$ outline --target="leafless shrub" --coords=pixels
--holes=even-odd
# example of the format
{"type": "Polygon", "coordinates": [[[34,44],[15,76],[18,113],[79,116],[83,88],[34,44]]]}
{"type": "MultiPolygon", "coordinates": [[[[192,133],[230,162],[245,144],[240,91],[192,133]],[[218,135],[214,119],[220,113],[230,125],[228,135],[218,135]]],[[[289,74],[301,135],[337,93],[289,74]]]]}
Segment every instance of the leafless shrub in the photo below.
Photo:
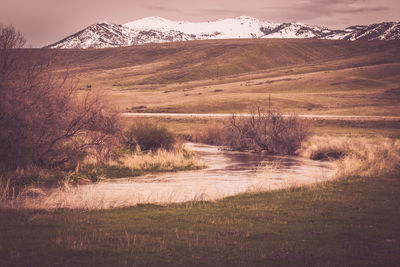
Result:
{"type": "Polygon", "coordinates": [[[232,115],[229,123],[225,131],[225,136],[224,145],[235,150],[245,150],[262,151],[269,154],[292,155],[301,147],[301,143],[310,135],[311,131],[310,122],[301,119],[295,115],[289,115],[285,116],[278,111],[266,111],[259,107],[256,107],[249,116],[242,116],[232,115]]]}
{"type": "Polygon", "coordinates": [[[109,109],[107,105],[99,95],[87,94],[80,94],[67,73],[61,78],[51,73],[51,58],[43,58],[40,52],[20,50],[24,43],[23,36],[12,27],[0,27],[0,124],[2,128],[0,135],[0,169],[4,172],[32,166],[49,169],[54,168],[71,168],[87,154],[97,152],[100,157],[110,157],[116,134],[118,130],[117,123],[117,113],[109,109]]]}
{"type": "Polygon", "coordinates": [[[146,123],[139,122],[135,122],[122,136],[122,143],[124,147],[134,152],[138,148],[143,151],[155,151],[159,149],[164,149],[169,150],[173,149],[176,142],[176,139],[173,134],[167,128],[157,125],[153,123],[145,122],[146,123]]]}

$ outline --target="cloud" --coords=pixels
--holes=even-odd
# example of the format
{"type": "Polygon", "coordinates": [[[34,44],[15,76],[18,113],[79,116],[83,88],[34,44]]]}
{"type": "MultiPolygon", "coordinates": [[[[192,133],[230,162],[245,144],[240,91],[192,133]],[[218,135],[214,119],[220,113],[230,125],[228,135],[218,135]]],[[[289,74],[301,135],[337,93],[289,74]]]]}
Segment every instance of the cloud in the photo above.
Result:
{"type": "Polygon", "coordinates": [[[204,8],[200,9],[192,10],[192,12],[191,13],[197,15],[195,16],[209,17],[213,17],[217,19],[219,19],[227,17],[240,16],[244,15],[253,16],[258,18],[262,18],[265,16],[265,12],[261,10],[254,10],[250,8],[248,9],[231,9],[207,8],[204,8]]]}
{"type": "Polygon", "coordinates": [[[284,17],[289,17],[296,20],[311,20],[324,17],[337,17],[341,15],[362,14],[387,11],[391,9],[387,6],[377,5],[371,5],[368,0],[302,0],[290,5],[284,5],[270,6],[264,7],[264,10],[274,12],[284,17]]]}
{"type": "Polygon", "coordinates": [[[164,11],[168,12],[175,11],[180,11],[177,9],[164,6],[156,5],[148,5],[146,6],[145,7],[145,8],[153,11],[164,11]]]}
{"type": "Polygon", "coordinates": [[[358,7],[348,8],[337,8],[335,11],[334,9],[335,13],[366,13],[375,12],[386,11],[390,9],[388,7],[380,6],[376,6],[374,7],[362,7],[356,8],[358,7]]]}
{"type": "Polygon", "coordinates": [[[244,10],[227,9],[213,9],[205,8],[203,9],[199,9],[198,12],[201,13],[214,15],[223,14],[233,14],[242,13],[243,11],[244,10]]]}

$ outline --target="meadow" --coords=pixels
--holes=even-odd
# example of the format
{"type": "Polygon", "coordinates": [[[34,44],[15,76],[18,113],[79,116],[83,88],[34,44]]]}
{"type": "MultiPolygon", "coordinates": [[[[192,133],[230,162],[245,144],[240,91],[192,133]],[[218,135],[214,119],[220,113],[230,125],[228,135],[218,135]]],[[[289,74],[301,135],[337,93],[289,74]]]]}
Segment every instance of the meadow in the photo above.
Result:
{"type": "Polygon", "coordinates": [[[109,100],[123,111],[157,112],[213,113],[247,112],[249,107],[256,104],[267,104],[270,96],[274,108],[299,114],[372,115],[398,115],[400,69],[399,42],[357,42],[314,40],[297,40],[262,39],[258,40],[226,40],[157,44],[111,49],[52,51],[56,56],[54,67],[59,72],[67,70],[77,79],[78,87],[84,90],[100,91],[107,95],[109,100]]]}
{"type": "Polygon", "coordinates": [[[132,266],[153,265],[173,266],[180,265],[221,266],[265,265],[324,266],[350,265],[355,266],[396,266],[400,265],[399,246],[400,231],[399,224],[400,183],[398,175],[378,177],[362,178],[353,177],[304,188],[297,188],[254,194],[247,194],[212,202],[194,202],[166,205],[140,205],[135,207],[98,211],[66,210],[47,211],[41,210],[0,210],[0,221],[2,232],[0,242],[0,264],[4,266],[17,266],[36,265],[41,266],[68,265],[85,266],[91,265],[114,266],[132,266]]]}

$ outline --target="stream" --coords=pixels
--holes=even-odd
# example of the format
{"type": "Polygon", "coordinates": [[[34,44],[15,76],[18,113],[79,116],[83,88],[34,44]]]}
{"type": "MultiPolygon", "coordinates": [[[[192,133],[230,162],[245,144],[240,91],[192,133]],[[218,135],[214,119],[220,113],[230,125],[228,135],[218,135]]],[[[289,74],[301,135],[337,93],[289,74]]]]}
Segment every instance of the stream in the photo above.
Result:
{"type": "Polygon", "coordinates": [[[144,176],[109,180],[87,185],[71,186],[49,189],[32,198],[26,197],[21,205],[26,208],[42,208],[46,209],[65,208],[92,209],[104,209],[131,206],[143,203],[155,203],[159,204],[192,201],[211,201],[242,193],[271,190],[311,184],[328,180],[333,178],[335,170],[335,164],[328,162],[320,162],[292,156],[269,156],[247,152],[237,152],[220,150],[215,146],[191,143],[187,143],[185,147],[196,152],[209,168],[199,170],[150,174],[144,176]]]}

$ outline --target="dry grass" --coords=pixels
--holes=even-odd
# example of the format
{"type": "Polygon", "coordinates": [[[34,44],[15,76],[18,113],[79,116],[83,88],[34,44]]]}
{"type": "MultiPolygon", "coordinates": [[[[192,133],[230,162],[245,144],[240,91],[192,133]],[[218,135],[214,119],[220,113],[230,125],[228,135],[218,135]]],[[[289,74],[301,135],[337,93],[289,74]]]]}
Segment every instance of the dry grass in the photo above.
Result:
{"type": "Polygon", "coordinates": [[[191,131],[190,135],[193,140],[193,141],[212,145],[223,145],[225,137],[224,136],[225,128],[227,124],[227,120],[224,120],[221,122],[212,121],[204,125],[199,129],[195,129],[191,131]]]}
{"type": "Polygon", "coordinates": [[[162,45],[136,47],[95,51],[67,51],[68,57],[75,61],[78,69],[76,74],[81,75],[81,87],[91,83],[93,90],[108,90],[111,101],[118,107],[129,110],[136,106],[146,106],[146,111],[201,113],[226,113],[247,111],[248,107],[260,103],[267,103],[269,94],[271,94],[274,107],[278,108],[285,112],[323,114],[363,115],[397,115],[399,94],[391,90],[398,87],[400,68],[397,43],[347,42],[321,42],[321,40],[228,40],[221,41],[177,43],[166,48],[162,45]],[[82,66],[86,64],[90,65],[90,71],[82,66]]]}
{"type": "MultiPolygon", "coordinates": [[[[152,152],[143,152],[127,153],[115,161],[100,162],[98,158],[94,155],[88,156],[77,168],[75,172],[54,174],[50,175],[45,170],[19,170],[19,172],[1,176],[0,179],[0,207],[16,208],[21,207],[42,208],[54,208],[82,206],[93,208],[98,207],[104,208],[106,204],[99,193],[94,190],[90,190],[83,193],[79,187],[72,185],[73,183],[84,184],[89,183],[107,178],[117,178],[137,176],[153,172],[160,172],[201,169],[206,167],[205,163],[198,158],[196,154],[186,148],[181,144],[177,144],[174,149],[169,151],[162,149],[152,152]],[[47,183],[54,186],[51,188],[47,188],[39,185],[42,183],[47,183]]],[[[132,203],[129,196],[125,196],[128,200],[124,199],[124,203],[132,203]]],[[[122,205],[120,202],[110,204],[112,207],[122,205]]],[[[145,198],[143,201],[147,203],[145,198]]]]}
{"type": "Polygon", "coordinates": [[[368,138],[362,137],[343,137],[321,136],[315,136],[303,144],[299,154],[305,157],[315,159],[315,158],[331,160],[337,159],[338,168],[337,173],[337,177],[356,176],[368,177],[395,174],[400,174],[400,140],[381,137],[368,138]]]}
{"type": "Polygon", "coordinates": [[[205,164],[192,152],[186,149],[182,145],[178,145],[174,150],[168,151],[164,149],[160,149],[154,152],[142,153],[142,152],[131,154],[127,154],[125,155],[117,161],[108,162],[110,166],[120,166],[127,167],[133,170],[150,171],[154,170],[171,171],[187,169],[199,169],[205,167],[205,164]]]}
{"type": "Polygon", "coordinates": [[[182,143],[176,143],[170,150],[160,149],[153,151],[142,151],[139,149],[136,151],[125,151],[116,159],[110,159],[106,161],[99,161],[97,156],[87,156],[84,160],[78,167],[72,176],[72,180],[76,181],[80,179],[86,180],[97,181],[107,178],[121,178],[138,176],[153,172],[181,171],[182,170],[194,170],[204,168],[205,166],[204,162],[198,158],[196,154],[185,148],[182,143]]]}
{"type": "Polygon", "coordinates": [[[79,86],[82,92],[87,92],[87,85],[91,85],[91,91],[106,91],[110,101],[122,110],[134,110],[133,107],[146,106],[144,110],[149,111],[200,113],[218,113],[245,112],[249,106],[262,102],[266,104],[271,93],[274,106],[285,112],[323,114],[362,115],[397,115],[399,94],[395,89],[399,86],[400,55],[398,42],[358,42],[315,40],[283,40],[275,39],[245,40],[217,40],[148,45],[107,49],[71,50],[42,50],[43,55],[50,53],[56,53],[56,73],[64,70],[68,61],[71,74],[79,76],[79,86]]]}
{"type": "Polygon", "coordinates": [[[11,184],[10,179],[6,179],[2,177],[0,177],[0,203],[6,201],[12,194],[12,187],[9,185],[11,184]]]}

